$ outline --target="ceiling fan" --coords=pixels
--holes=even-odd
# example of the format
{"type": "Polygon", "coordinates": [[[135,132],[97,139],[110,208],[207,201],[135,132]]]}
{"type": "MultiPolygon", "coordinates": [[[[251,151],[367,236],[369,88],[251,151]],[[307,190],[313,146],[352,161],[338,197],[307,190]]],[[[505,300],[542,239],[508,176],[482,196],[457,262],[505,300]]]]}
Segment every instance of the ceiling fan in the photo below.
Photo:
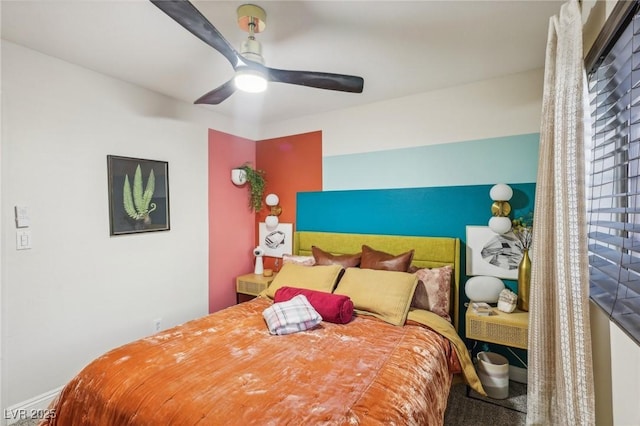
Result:
{"type": "Polygon", "coordinates": [[[357,93],[362,93],[364,82],[363,78],[355,76],[320,72],[282,70],[265,66],[260,43],[256,40],[254,34],[260,32],[265,29],[266,14],[264,10],[258,6],[250,4],[243,5],[238,8],[238,22],[241,28],[249,33],[249,37],[242,45],[239,53],[231,45],[211,23],[187,0],[149,0],[170,17],[186,29],[222,54],[231,64],[235,72],[235,77],[197,99],[194,103],[199,104],[219,104],[233,94],[236,89],[247,91],[258,92],[266,89],[267,81],[285,83],[338,91],[357,93]]]}

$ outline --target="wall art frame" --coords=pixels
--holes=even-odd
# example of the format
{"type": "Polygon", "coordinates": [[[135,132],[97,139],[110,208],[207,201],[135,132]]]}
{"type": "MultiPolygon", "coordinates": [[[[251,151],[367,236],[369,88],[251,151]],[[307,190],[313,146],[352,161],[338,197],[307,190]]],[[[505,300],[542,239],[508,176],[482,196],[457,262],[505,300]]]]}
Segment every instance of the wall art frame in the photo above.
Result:
{"type": "Polygon", "coordinates": [[[170,230],[168,162],[162,161],[111,155],[107,155],[109,213],[110,236],[118,235],[170,230]]]}
{"type": "Polygon", "coordinates": [[[517,245],[517,237],[511,232],[504,234],[497,234],[491,230],[488,226],[466,226],[466,276],[491,276],[504,279],[517,280],[518,272],[518,266],[522,257],[522,253],[517,245]]]}
{"type": "Polygon", "coordinates": [[[275,229],[268,229],[264,222],[259,222],[259,244],[265,251],[265,256],[282,258],[284,253],[291,254],[293,246],[293,223],[279,223],[275,229]]]}

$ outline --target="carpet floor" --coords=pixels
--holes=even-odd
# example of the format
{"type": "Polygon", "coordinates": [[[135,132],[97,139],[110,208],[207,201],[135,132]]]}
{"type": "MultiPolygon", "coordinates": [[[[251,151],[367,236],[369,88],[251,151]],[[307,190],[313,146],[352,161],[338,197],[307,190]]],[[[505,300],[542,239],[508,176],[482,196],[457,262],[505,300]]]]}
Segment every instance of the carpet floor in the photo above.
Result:
{"type": "Polygon", "coordinates": [[[526,425],[526,385],[511,381],[509,388],[509,397],[503,400],[489,399],[471,391],[468,397],[465,384],[456,384],[452,386],[445,415],[445,426],[461,426],[490,425],[501,426],[506,425],[511,426],[526,425]]]}

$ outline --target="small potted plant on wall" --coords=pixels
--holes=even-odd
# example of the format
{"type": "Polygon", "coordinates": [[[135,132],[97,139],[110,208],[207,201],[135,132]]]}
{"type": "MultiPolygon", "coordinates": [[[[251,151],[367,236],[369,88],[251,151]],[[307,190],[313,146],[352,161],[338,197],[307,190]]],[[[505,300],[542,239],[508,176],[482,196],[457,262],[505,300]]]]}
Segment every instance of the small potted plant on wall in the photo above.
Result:
{"type": "Polygon", "coordinates": [[[262,200],[266,182],[264,175],[264,171],[253,168],[248,162],[232,170],[232,181],[237,185],[242,185],[245,183],[249,183],[249,208],[255,212],[261,211],[262,206],[262,200]]]}

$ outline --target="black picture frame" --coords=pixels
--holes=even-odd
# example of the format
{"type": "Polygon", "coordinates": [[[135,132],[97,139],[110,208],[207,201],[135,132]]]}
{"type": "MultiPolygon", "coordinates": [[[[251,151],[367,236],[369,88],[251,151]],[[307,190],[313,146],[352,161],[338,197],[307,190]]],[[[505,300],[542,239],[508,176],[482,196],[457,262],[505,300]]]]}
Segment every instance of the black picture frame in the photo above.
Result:
{"type": "Polygon", "coordinates": [[[170,230],[169,197],[168,162],[137,158],[107,155],[110,236],[145,232],[166,231],[170,230]],[[125,186],[125,181],[128,185],[128,190],[125,186]]]}

